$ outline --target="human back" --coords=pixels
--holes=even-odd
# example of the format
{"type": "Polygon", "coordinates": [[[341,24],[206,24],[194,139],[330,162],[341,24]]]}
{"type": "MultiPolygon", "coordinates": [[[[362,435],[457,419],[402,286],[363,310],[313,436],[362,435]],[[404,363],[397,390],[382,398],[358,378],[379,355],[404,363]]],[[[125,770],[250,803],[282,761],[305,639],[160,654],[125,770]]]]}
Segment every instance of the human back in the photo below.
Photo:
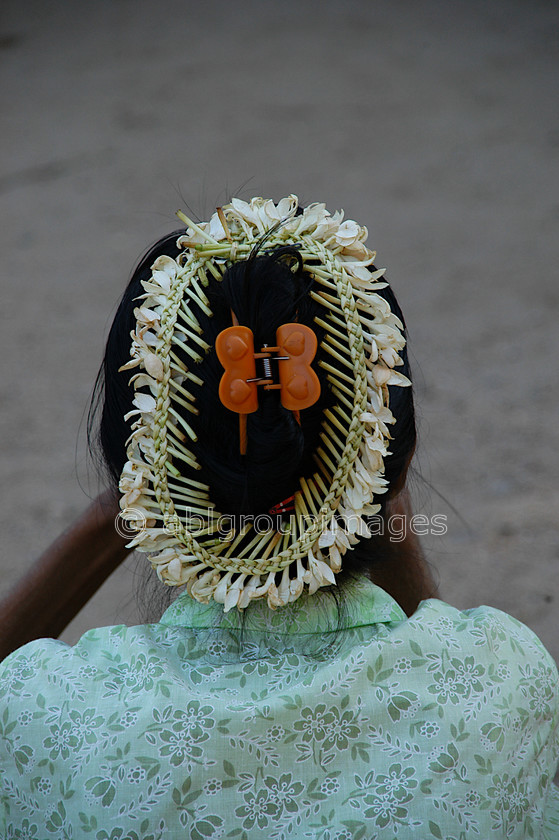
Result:
{"type": "Polygon", "coordinates": [[[97,837],[172,837],[185,830],[193,837],[213,836],[346,838],[361,837],[538,837],[551,804],[546,796],[554,770],[553,742],[558,678],[551,659],[535,635],[510,617],[486,606],[463,613],[435,599],[423,602],[410,620],[386,592],[364,577],[346,585],[347,628],[340,628],[337,606],[327,592],[305,595],[282,615],[258,601],[250,605],[242,623],[237,612],[224,615],[217,604],[202,605],[182,594],[156,624],[134,627],[116,626],[88,632],[73,649],[56,641],[33,643],[13,654],[6,666],[12,675],[6,724],[18,773],[4,776],[9,804],[8,826],[41,826],[69,837],[72,825],[97,837]]]}

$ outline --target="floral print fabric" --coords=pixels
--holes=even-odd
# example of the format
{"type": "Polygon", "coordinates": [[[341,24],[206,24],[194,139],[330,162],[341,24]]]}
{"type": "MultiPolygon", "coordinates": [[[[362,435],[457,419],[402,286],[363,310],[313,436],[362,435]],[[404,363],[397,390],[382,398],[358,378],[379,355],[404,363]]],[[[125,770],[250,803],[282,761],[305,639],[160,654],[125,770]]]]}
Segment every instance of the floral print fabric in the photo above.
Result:
{"type": "Polygon", "coordinates": [[[552,779],[557,765],[559,690],[557,668],[536,636],[513,618],[487,607],[461,612],[437,600],[424,601],[410,620],[387,594],[365,579],[344,590],[341,614],[329,593],[318,593],[274,613],[264,604],[252,603],[240,625],[238,613],[223,614],[218,604],[202,605],[183,594],[155,625],[133,627],[117,626],[88,631],[74,648],[53,640],[38,640],[14,652],[0,666],[0,837],[33,840],[88,838],[92,840],[158,840],[162,838],[365,840],[376,838],[436,838],[448,840],[559,837],[559,805],[552,779]]]}

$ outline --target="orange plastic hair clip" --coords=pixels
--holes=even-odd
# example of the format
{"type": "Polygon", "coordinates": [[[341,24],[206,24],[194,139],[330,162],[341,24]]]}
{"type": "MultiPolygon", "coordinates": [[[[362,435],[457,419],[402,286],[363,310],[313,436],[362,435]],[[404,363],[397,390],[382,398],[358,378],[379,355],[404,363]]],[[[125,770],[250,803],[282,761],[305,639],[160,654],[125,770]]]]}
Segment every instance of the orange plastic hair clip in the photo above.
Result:
{"type": "Polygon", "coordinates": [[[253,334],[250,328],[242,326],[231,326],[218,334],[215,345],[217,356],[225,371],[220,381],[219,390],[219,398],[223,405],[230,410],[242,414],[249,414],[257,410],[258,404],[253,334]]]}
{"type": "Polygon", "coordinates": [[[289,410],[296,411],[305,409],[316,403],[320,396],[321,386],[317,375],[310,365],[317,351],[317,337],[313,330],[307,326],[294,323],[288,323],[279,327],[276,333],[279,356],[278,366],[281,389],[281,401],[283,406],[289,410]]]}
{"type": "Polygon", "coordinates": [[[317,337],[310,327],[296,323],[281,325],[276,332],[277,346],[272,347],[264,345],[258,353],[254,353],[254,338],[251,330],[247,327],[235,325],[220,332],[215,345],[217,356],[225,371],[219,384],[219,399],[225,407],[240,415],[240,454],[246,453],[246,415],[255,412],[258,407],[257,386],[261,385],[267,390],[280,390],[281,405],[294,412],[297,418],[299,411],[311,406],[319,399],[321,387],[319,380],[311,365],[317,350],[317,337]],[[279,383],[274,383],[271,363],[274,359],[278,363],[279,383]],[[262,359],[262,376],[256,375],[256,359],[262,359]]]}

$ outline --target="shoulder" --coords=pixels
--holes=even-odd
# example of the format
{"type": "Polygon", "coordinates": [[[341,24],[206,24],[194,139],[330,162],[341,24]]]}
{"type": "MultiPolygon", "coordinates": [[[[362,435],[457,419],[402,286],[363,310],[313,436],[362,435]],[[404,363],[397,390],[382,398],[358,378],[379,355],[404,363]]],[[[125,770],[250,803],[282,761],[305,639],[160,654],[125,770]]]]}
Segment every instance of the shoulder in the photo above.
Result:
{"type": "Polygon", "coordinates": [[[530,628],[512,616],[498,609],[486,605],[466,610],[461,610],[437,599],[429,599],[421,603],[415,613],[406,623],[410,637],[434,644],[450,651],[454,650],[472,654],[478,659],[494,664],[504,670],[512,667],[519,677],[529,679],[545,673],[547,682],[553,685],[559,698],[559,676],[556,663],[539,638],[530,628]]]}
{"type": "Polygon", "coordinates": [[[413,627],[432,627],[437,624],[442,627],[452,628],[456,634],[467,634],[480,639],[482,632],[487,639],[492,639],[498,642],[512,641],[513,645],[523,645],[535,650],[547,652],[538,636],[527,626],[509,614],[491,606],[483,605],[463,610],[438,599],[429,599],[421,602],[418,608],[409,620],[413,627]]]}
{"type": "Polygon", "coordinates": [[[9,700],[29,698],[38,691],[51,697],[58,696],[68,699],[86,694],[92,683],[136,670],[141,671],[148,662],[156,663],[160,674],[166,666],[166,651],[174,645],[175,629],[158,624],[129,627],[121,625],[93,629],[84,634],[76,644],[72,646],[55,639],[38,639],[27,644],[10,654],[0,665],[0,704],[5,705],[9,700]]]}
{"type": "Polygon", "coordinates": [[[9,654],[0,664],[0,701],[8,692],[12,692],[17,688],[33,678],[38,672],[48,669],[49,661],[59,658],[61,654],[70,649],[68,645],[56,639],[43,638],[35,640],[26,644],[9,654]]]}

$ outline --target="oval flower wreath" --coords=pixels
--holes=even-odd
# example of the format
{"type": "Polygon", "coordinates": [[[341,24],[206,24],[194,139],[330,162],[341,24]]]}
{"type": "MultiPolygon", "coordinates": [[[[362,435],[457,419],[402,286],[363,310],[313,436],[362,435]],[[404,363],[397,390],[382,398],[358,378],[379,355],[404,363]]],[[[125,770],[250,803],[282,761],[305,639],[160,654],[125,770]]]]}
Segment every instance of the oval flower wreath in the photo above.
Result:
{"type": "Polygon", "coordinates": [[[393,369],[403,362],[398,354],[405,345],[403,325],[377,290],[387,285],[380,280],[385,270],[370,271],[375,255],[366,246],[367,230],[337,213],[331,215],[322,203],[311,204],[298,215],[298,199],[293,194],[277,203],[257,197],[248,203],[237,199],[219,209],[208,222],[196,224],[179,212],[188,229],[178,240],[179,258],[161,256],[154,262],[150,279],[144,282],[143,304],[136,309],[130,361],[120,370],[140,369],[134,376],[134,409],[125,416],[134,420],[120,485],[122,510],[134,510],[144,521],[129,546],[146,552],[161,581],[172,586],[186,585],[190,596],[205,603],[212,598],[230,608],[245,609],[253,598],[266,597],[272,609],[296,600],[307,585],[311,593],[334,582],[345,551],[369,533],[364,517],[380,511],[373,497],[386,491],[384,463],[390,437],[388,426],[395,421],[388,405],[388,385],[407,386],[410,380],[393,369]],[[312,296],[322,307],[321,317],[314,320],[326,331],[322,346],[331,361],[320,360],[336,403],[323,411],[321,442],[315,454],[316,473],[300,478],[289,529],[251,533],[251,523],[219,540],[216,536],[220,514],[211,503],[209,486],[190,477],[200,467],[187,442],[197,438],[183,414],[197,411],[194,398],[188,389],[189,381],[202,385],[195,366],[210,349],[196,320],[195,307],[211,315],[206,294],[209,273],[219,281],[230,263],[245,259],[265,235],[267,247],[294,245],[299,249],[305,270],[314,278],[312,296]]]}

